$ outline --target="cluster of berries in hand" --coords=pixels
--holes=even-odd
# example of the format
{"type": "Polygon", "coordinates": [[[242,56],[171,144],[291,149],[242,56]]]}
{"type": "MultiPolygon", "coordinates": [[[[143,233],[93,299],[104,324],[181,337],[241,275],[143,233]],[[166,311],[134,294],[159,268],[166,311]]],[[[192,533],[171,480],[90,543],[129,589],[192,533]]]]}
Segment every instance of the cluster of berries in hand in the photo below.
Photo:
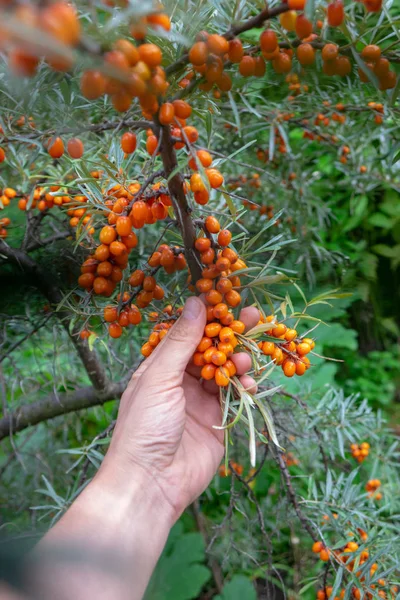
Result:
{"type": "Polygon", "coordinates": [[[201,376],[206,380],[214,380],[218,386],[225,387],[229,384],[230,378],[236,374],[236,367],[230,358],[240,342],[240,337],[245,331],[244,323],[235,319],[232,309],[237,308],[241,301],[240,289],[241,279],[235,272],[246,268],[244,261],[240,259],[235,251],[229,247],[232,236],[229,230],[221,230],[219,221],[213,216],[208,216],[204,223],[205,237],[198,237],[194,245],[200,256],[200,260],[204,266],[201,277],[196,283],[197,291],[203,294],[207,307],[207,321],[202,338],[193,357],[193,361],[196,366],[201,367],[201,376]]]}

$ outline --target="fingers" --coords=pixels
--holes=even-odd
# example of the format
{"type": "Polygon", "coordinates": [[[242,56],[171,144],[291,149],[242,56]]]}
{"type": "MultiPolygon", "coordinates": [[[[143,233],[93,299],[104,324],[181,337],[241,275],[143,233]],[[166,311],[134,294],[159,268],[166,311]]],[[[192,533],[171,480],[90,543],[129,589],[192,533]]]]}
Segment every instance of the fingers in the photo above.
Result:
{"type": "Polygon", "coordinates": [[[239,316],[239,320],[240,320],[244,323],[246,327],[246,331],[256,326],[260,318],[260,314],[259,310],[255,307],[250,306],[242,309],[239,316]]]}
{"type": "Polygon", "coordinates": [[[251,358],[249,354],[245,352],[239,352],[234,354],[230,357],[232,361],[235,365],[237,371],[237,375],[242,375],[251,369],[252,363],[251,358]]]}
{"type": "Polygon", "coordinates": [[[239,378],[241,383],[243,387],[248,393],[252,394],[256,394],[257,390],[257,385],[255,380],[250,376],[246,374],[244,375],[243,375],[239,378]]]}
{"type": "Polygon", "coordinates": [[[150,357],[146,372],[147,376],[150,368],[154,366],[154,377],[163,379],[167,376],[171,377],[171,374],[178,375],[181,381],[183,376],[185,369],[193,354],[203,334],[206,321],[206,312],[204,303],[196,297],[190,297],[186,302],[182,315],[168,333],[150,357]]]}

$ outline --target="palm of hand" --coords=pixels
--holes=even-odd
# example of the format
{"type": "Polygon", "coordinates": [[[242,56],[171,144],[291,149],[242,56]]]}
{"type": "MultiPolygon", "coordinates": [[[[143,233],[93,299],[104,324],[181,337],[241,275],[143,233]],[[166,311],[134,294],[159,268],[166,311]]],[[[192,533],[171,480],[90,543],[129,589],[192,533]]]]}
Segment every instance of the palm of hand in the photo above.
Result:
{"type": "Polygon", "coordinates": [[[172,507],[177,518],[185,507],[204,491],[220,464],[223,454],[223,432],[212,427],[221,424],[221,409],[216,394],[207,392],[197,378],[185,372],[182,385],[177,384],[169,387],[167,380],[161,390],[158,382],[151,384],[144,373],[121,401],[120,416],[113,438],[113,443],[117,445],[119,439],[128,435],[130,440],[127,459],[143,469],[157,484],[164,497],[172,507]]]}

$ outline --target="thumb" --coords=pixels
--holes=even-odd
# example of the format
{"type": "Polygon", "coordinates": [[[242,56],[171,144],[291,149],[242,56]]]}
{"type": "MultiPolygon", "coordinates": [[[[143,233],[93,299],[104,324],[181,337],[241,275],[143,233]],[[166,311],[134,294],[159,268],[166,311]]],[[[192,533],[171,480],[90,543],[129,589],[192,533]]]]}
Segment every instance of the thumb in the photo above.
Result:
{"type": "Polygon", "coordinates": [[[157,376],[178,376],[183,379],[184,371],[204,333],[204,329],[206,322],[206,311],[204,303],[197,297],[190,297],[186,302],[182,314],[178,320],[170,330],[160,345],[157,353],[157,376]]]}

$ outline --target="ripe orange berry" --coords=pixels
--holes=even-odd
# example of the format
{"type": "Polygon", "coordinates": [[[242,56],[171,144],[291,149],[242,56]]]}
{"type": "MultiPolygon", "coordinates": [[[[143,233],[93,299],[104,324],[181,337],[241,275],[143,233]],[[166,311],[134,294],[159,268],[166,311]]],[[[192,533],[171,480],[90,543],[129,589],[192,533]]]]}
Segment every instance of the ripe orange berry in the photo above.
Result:
{"type": "Polygon", "coordinates": [[[161,64],[162,60],[162,53],[160,48],[155,44],[149,43],[145,43],[138,46],[138,51],[141,62],[142,61],[147,65],[152,68],[156,67],[161,64]]]}
{"type": "Polygon", "coordinates": [[[186,102],[182,100],[177,99],[179,100],[174,100],[172,104],[173,104],[176,116],[181,119],[186,119],[191,116],[192,109],[190,105],[186,102]]]}
{"type": "Polygon", "coordinates": [[[210,248],[211,246],[211,240],[207,238],[203,237],[196,239],[195,246],[195,248],[200,252],[204,252],[210,248]]]}
{"type": "Polygon", "coordinates": [[[0,147],[0,163],[4,162],[6,156],[5,153],[4,149],[0,147]]]}
{"type": "Polygon", "coordinates": [[[106,80],[104,76],[100,71],[92,70],[88,70],[83,73],[80,81],[80,85],[81,91],[84,97],[90,100],[94,100],[104,95],[106,87],[106,80]]]}
{"type": "Polygon", "coordinates": [[[78,285],[86,289],[90,289],[93,285],[94,280],[95,278],[94,274],[90,272],[86,272],[86,273],[81,274],[78,279],[78,285]]]}
{"type": "Polygon", "coordinates": [[[217,189],[218,188],[223,184],[224,180],[224,179],[221,173],[216,169],[206,169],[206,174],[208,178],[211,188],[217,189]]]}
{"type": "Polygon", "coordinates": [[[130,132],[125,132],[127,133],[124,133],[121,139],[121,147],[123,151],[127,154],[131,154],[135,151],[137,143],[137,138],[135,134],[130,132]]]}
{"type": "Polygon", "coordinates": [[[227,292],[225,296],[225,300],[228,305],[232,307],[235,307],[239,305],[241,301],[241,295],[235,290],[231,290],[227,292]]]}
{"type": "Polygon", "coordinates": [[[129,323],[133,325],[136,325],[140,323],[142,319],[142,316],[140,311],[138,307],[132,305],[128,312],[128,315],[129,323]]]}
{"type": "Polygon", "coordinates": [[[217,366],[221,366],[225,364],[227,357],[222,351],[215,349],[213,349],[212,358],[212,363],[217,366]]]}
{"type": "Polygon", "coordinates": [[[216,289],[222,294],[225,294],[232,289],[232,282],[227,278],[223,277],[218,280],[218,281],[216,285],[216,289]]]}
{"type": "Polygon", "coordinates": [[[47,148],[48,152],[52,158],[56,159],[61,157],[64,153],[64,144],[61,138],[59,137],[55,137],[57,138],[52,138],[49,143],[47,148]]]}
{"type": "Polygon", "coordinates": [[[301,14],[297,16],[295,27],[296,34],[300,40],[310,36],[312,32],[312,23],[302,14],[301,14]]]}
{"type": "Polygon", "coordinates": [[[201,377],[206,380],[212,380],[214,377],[216,370],[216,369],[215,365],[211,364],[207,364],[202,368],[201,373],[201,377]]]}
{"type": "MultiPolygon", "coordinates": [[[[200,258],[203,264],[210,264],[214,262],[215,254],[215,250],[211,248],[206,251],[200,254],[200,258]]],[[[217,274],[219,274],[219,272],[216,268],[217,274]]],[[[216,277],[217,275],[213,276],[216,277]]]]}
{"type": "Polygon", "coordinates": [[[375,63],[380,60],[381,54],[381,50],[379,46],[370,44],[372,45],[369,45],[365,46],[361,53],[361,57],[362,57],[364,61],[368,62],[375,63]]]}
{"type": "Polygon", "coordinates": [[[192,46],[189,51],[189,60],[193,65],[198,66],[205,64],[208,56],[208,48],[206,43],[202,41],[198,41],[192,46]]]}
{"type": "Polygon", "coordinates": [[[204,357],[204,353],[200,352],[195,352],[193,356],[193,363],[195,366],[202,367],[206,365],[206,363],[204,357]]]}
{"type": "MultiPolygon", "coordinates": [[[[292,32],[295,31],[295,25],[297,17],[295,10],[290,10],[288,11],[283,13],[279,16],[279,20],[282,27],[288,31],[292,32]]],[[[299,10],[303,10],[304,7],[299,10]]],[[[291,7],[288,4],[289,8],[291,7]]]]}
{"type": "Polygon", "coordinates": [[[273,30],[267,29],[262,32],[259,39],[260,45],[262,51],[268,53],[274,52],[278,45],[278,42],[276,34],[273,30]]]}
{"type": "MultiPolygon", "coordinates": [[[[228,313],[228,307],[225,303],[221,302],[215,304],[213,312],[215,318],[218,319],[224,318],[228,313]]],[[[217,293],[220,293],[215,291],[217,290],[213,290],[217,293]]],[[[208,300],[206,296],[207,302],[208,300]]],[[[222,295],[221,298],[222,300],[222,295]]]]}
{"type": "Polygon", "coordinates": [[[284,335],[285,335],[285,340],[287,340],[289,342],[293,340],[297,337],[297,331],[294,329],[287,329],[287,330],[284,335]]]}
{"type": "Polygon", "coordinates": [[[113,266],[109,261],[103,261],[98,265],[96,273],[99,276],[105,277],[109,277],[110,276],[112,272],[113,266]]]}
{"type": "Polygon", "coordinates": [[[104,309],[103,313],[103,317],[106,322],[113,322],[117,320],[118,318],[118,311],[116,306],[106,306],[104,309]]]}
{"type": "Polygon", "coordinates": [[[231,63],[239,63],[241,60],[243,56],[243,46],[241,40],[238,38],[234,38],[234,39],[229,41],[229,44],[228,57],[231,63]]]}
{"type": "MultiPolygon", "coordinates": [[[[208,323],[205,327],[205,336],[211,338],[217,337],[221,331],[222,327],[219,323],[211,322],[213,323],[208,323]]],[[[222,340],[220,341],[224,341],[226,340],[222,340]]]]}
{"type": "Polygon", "coordinates": [[[106,245],[110,245],[115,240],[117,236],[116,232],[114,228],[110,226],[105,226],[101,229],[99,237],[101,243],[106,245]]]}
{"type": "Polygon", "coordinates": [[[206,218],[205,222],[205,226],[208,232],[216,234],[220,231],[220,224],[217,218],[211,215],[206,218]]]}
{"type": "Polygon", "coordinates": [[[154,349],[149,342],[147,342],[142,346],[141,350],[141,354],[146,357],[150,356],[154,349]]]}
{"type": "Polygon", "coordinates": [[[338,56],[338,47],[337,45],[332,43],[328,43],[323,47],[321,55],[322,55],[322,59],[325,61],[335,61],[338,56]]]}
{"type": "Polygon", "coordinates": [[[342,0],[335,0],[329,4],[327,8],[327,14],[328,24],[333,27],[338,27],[343,23],[345,15],[344,8],[342,0]]]}
{"type": "Polygon", "coordinates": [[[271,356],[271,359],[278,365],[282,364],[284,357],[282,350],[277,346],[275,346],[275,348],[271,356]]]}
{"type": "Polygon", "coordinates": [[[106,260],[108,259],[110,254],[109,247],[108,245],[104,244],[100,244],[96,249],[94,255],[96,259],[97,260],[101,262],[106,260]]]}
{"type": "Polygon", "coordinates": [[[234,320],[231,324],[230,327],[234,333],[241,334],[243,334],[245,330],[245,325],[242,321],[238,320],[234,320]]]}
{"type": "Polygon", "coordinates": [[[313,543],[312,550],[313,553],[319,553],[324,547],[324,545],[322,541],[318,541],[313,543]]]}
{"type": "Polygon", "coordinates": [[[303,66],[309,66],[315,62],[315,51],[311,44],[307,43],[301,43],[297,49],[297,56],[299,63],[303,66]]]}
{"type": "Polygon", "coordinates": [[[67,146],[67,150],[69,154],[72,159],[78,159],[82,157],[84,151],[84,147],[82,141],[78,138],[72,138],[68,141],[67,146]]]}
{"type": "Polygon", "coordinates": [[[222,302],[222,296],[217,290],[211,289],[205,294],[205,299],[207,303],[214,306],[222,302]]]}
{"type": "Polygon", "coordinates": [[[273,342],[265,341],[264,343],[263,341],[262,350],[263,354],[267,356],[272,356],[274,352],[276,347],[274,343],[273,342]]]}
{"type": "Polygon", "coordinates": [[[276,337],[280,337],[286,334],[287,328],[286,324],[280,323],[269,332],[272,336],[276,337]]]}
{"type": "Polygon", "coordinates": [[[196,286],[197,290],[201,293],[206,293],[213,289],[213,283],[211,279],[201,278],[196,282],[196,286]]]}
{"type": "Polygon", "coordinates": [[[217,34],[212,34],[208,36],[206,43],[210,52],[217,55],[223,55],[229,52],[229,42],[224,37],[217,34]]]}
{"type": "Polygon", "coordinates": [[[324,562],[328,562],[329,560],[329,551],[325,548],[320,551],[319,556],[320,560],[324,562]]]}
{"type": "Polygon", "coordinates": [[[220,387],[224,387],[228,385],[229,383],[229,372],[227,368],[221,366],[216,369],[215,374],[215,383],[220,387]]]}
{"type": "Polygon", "coordinates": [[[223,272],[228,270],[230,266],[230,262],[228,258],[224,258],[223,256],[220,256],[215,263],[217,268],[220,272],[223,272]]]}
{"type": "Polygon", "coordinates": [[[251,56],[245,55],[242,59],[239,64],[239,71],[242,76],[247,77],[254,75],[255,69],[255,62],[253,57],[251,56]]]}
{"type": "Polygon", "coordinates": [[[203,353],[209,348],[212,346],[212,339],[206,336],[204,336],[201,340],[197,347],[197,351],[203,353]]]}
{"type": "Polygon", "coordinates": [[[160,123],[165,126],[166,125],[170,125],[173,121],[175,116],[175,112],[173,104],[168,102],[161,105],[158,116],[160,123]]]}
{"type": "Polygon", "coordinates": [[[288,0],[288,5],[289,9],[294,10],[304,10],[306,4],[306,0],[288,0]]]}
{"type": "Polygon", "coordinates": [[[235,338],[235,335],[233,331],[230,327],[223,327],[219,332],[219,338],[221,342],[226,343],[230,343],[230,345],[235,338]]]}
{"type": "Polygon", "coordinates": [[[194,127],[190,126],[184,126],[182,130],[187,139],[189,143],[195,143],[197,140],[199,136],[198,130],[194,127]]]}
{"type": "Polygon", "coordinates": [[[158,144],[158,140],[156,136],[155,135],[151,135],[147,138],[146,143],[146,149],[150,156],[154,155],[157,149],[158,144]]]}
{"type": "Polygon", "coordinates": [[[127,236],[131,233],[132,227],[132,223],[130,218],[126,216],[121,216],[117,218],[116,223],[116,232],[121,236],[127,236]]]}
{"type": "Polygon", "coordinates": [[[311,351],[311,347],[307,343],[303,342],[299,344],[298,343],[296,350],[298,355],[303,356],[307,354],[311,351]]]}
{"type": "Polygon", "coordinates": [[[296,365],[295,361],[289,358],[288,358],[283,362],[282,367],[283,371],[286,377],[293,377],[296,371],[296,365]]]}
{"type": "Polygon", "coordinates": [[[108,330],[110,337],[115,338],[119,338],[122,334],[123,331],[121,325],[118,323],[110,323],[108,330]]]}
{"type": "Polygon", "coordinates": [[[279,74],[287,73],[291,70],[292,66],[292,60],[290,56],[284,52],[280,52],[276,58],[272,61],[272,65],[275,72],[279,74]]]}

